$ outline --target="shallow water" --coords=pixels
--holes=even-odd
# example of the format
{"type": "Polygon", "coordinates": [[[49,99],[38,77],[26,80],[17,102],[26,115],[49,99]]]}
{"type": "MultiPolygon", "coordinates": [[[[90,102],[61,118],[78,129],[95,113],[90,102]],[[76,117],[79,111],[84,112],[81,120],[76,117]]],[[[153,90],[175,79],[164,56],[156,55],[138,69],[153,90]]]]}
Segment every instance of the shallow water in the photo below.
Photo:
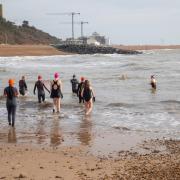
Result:
{"type": "Polygon", "coordinates": [[[7,83],[9,77],[15,78],[16,84],[22,75],[26,76],[29,93],[25,98],[20,97],[18,101],[19,105],[17,111],[16,129],[13,131],[7,126],[7,115],[5,105],[5,99],[0,98],[0,142],[16,142],[25,143],[29,142],[37,144],[44,144],[56,146],[62,144],[82,144],[86,145],[97,146],[97,140],[101,132],[115,132],[122,137],[122,133],[130,135],[139,134],[139,138],[144,134],[149,134],[150,137],[163,137],[180,139],[180,65],[180,50],[156,50],[154,51],[146,51],[141,55],[83,55],[43,57],[0,57],[0,93],[3,94],[3,90],[7,83]],[[64,98],[62,101],[62,113],[53,115],[52,110],[52,101],[46,92],[46,103],[39,105],[37,102],[37,97],[33,95],[33,87],[38,75],[41,74],[46,81],[45,83],[49,88],[49,82],[53,77],[54,72],[59,72],[63,83],[63,90],[64,98]],[[78,104],[77,96],[72,96],[70,80],[74,73],[79,77],[84,76],[91,81],[96,93],[96,100],[93,112],[90,117],[84,117],[83,106],[78,104]],[[149,76],[155,74],[158,83],[156,92],[152,91],[149,84],[149,76]],[[127,74],[128,79],[122,80],[122,74],[127,74]]]}

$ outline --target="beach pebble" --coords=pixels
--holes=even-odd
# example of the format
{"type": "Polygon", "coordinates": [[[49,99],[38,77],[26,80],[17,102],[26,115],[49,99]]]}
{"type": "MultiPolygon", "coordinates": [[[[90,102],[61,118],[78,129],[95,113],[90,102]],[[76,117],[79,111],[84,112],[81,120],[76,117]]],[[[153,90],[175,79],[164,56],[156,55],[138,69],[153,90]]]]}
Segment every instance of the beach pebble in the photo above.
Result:
{"type": "Polygon", "coordinates": [[[56,175],[55,178],[60,178],[61,179],[63,177],[56,175]]]}
{"type": "Polygon", "coordinates": [[[24,173],[20,173],[17,177],[14,178],[26,178],[27,177],[24,173]]]}
{"type": "Polygon", "coordinates": [[[5,175],[4,177],[0,177],[0,179],[6,179],[5,175]]]}

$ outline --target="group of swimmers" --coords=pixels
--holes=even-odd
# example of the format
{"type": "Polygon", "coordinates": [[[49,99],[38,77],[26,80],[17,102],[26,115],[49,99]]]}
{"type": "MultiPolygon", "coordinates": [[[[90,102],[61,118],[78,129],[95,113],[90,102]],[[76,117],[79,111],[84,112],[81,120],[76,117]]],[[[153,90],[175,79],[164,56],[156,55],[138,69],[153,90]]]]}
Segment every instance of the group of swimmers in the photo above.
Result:
{"type": "MultiPolygon", "coordinates": [[[[50,90],[46,87],[44,83],[41,75],[38,76],[38,80],[35,83],[34,89],[33,91],[35,96],[36,92],[36,88],[37,90],[37,94],[39,104],[40,103],[45,101],[45,89],[50,94],[50,98],[54,99],[53,100],[53,113],[57,112],[58,114],[60,111],[61,103],[61,99],[63,99],[62,87],[62,83],[57,72],[56,74],[55,72],[53,81],[51,81],[50,86],[50,90]]],[[[13,128],[15,124],[16,111],[17,103],[16,99],[19,95],[20,93],[23,97],[24,96],[26,95],[28,90],[27,85],[25,80],[25,76],[22,76],[22,78],[19,82],[19,94],[16,87],[14,87],[15,82],[13,79],[9,79],[9,86],[7,86],[4,90],[4,96],[6,96],[6,104],[8,115],[8,122],[13,128]]],[[[74,74],[72,80],[71,78],[72,89],[72,93],[76,94],[79,98],[79,103],[83,102],[85,105],[85,114],[88,115],[92,112],[93,105],[93,101],[95,101],[95,96],[94,91],[91,85],[89,80],[85,80],[85,78],[81,76],[81,82],[79,83],[74,74]]]]}

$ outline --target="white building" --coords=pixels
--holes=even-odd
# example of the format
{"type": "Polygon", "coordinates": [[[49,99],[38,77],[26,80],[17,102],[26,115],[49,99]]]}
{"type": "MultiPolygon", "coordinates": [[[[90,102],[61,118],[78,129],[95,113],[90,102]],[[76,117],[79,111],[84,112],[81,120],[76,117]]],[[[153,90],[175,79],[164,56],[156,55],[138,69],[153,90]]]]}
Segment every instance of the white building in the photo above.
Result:
{"type": "Polygon", "coordinates": [[[92,35],[87,38],[87,44],[96,45],[110,45],[110,41],[109,38],[104,37],[106,36],[102,36],[96,32],[95,31],[92,35]]]}

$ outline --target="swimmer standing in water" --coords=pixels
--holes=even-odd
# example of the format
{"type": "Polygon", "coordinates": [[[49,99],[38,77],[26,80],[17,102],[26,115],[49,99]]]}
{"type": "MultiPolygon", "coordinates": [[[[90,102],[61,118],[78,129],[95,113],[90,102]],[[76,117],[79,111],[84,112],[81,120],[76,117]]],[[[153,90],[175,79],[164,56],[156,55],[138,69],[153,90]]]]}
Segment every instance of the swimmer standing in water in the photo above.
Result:
{"type": "Polygon", "coordinates": [[[82,96],[85,102],[85,114],[88,115],[92,112],[93,104],[93,100],[95,103],[95,95],[93,90],[90,84],[90,81],[86,80],[85,79],[84,87],[82,91],[82,96]]]}
{"type": "Polygon", "coordinates": [[[34,88],[34,96],[36,93],[36,89],[37,87],[38,95],[38,101],[40,104],[43,100],[44,103],[45,99],[45,94],[44,87],[50,94],[50,92],[47,88],[42,81],[42,76],[39,75],[38,77],[38,81],[36,81],[34,88]]]}
{"type": "Polygon", "coordinates": [[[151,79],[150,83],[152,88],[155,90],[156,90],[157,86],[157,82],[154,76],[155,75],[151,75],[151,79]]]}
{"type": "Polygon", "coordinates": [[[22,78],[19,82],[19,92],[22,96],[26,96],[25,95],[27,91],[27,85],[25,80],[25,76],[22,76],[22,78]]]}
{"type": "Polygon", "coordinates": [[[81,77],[81,81],[78,86],[77,93],[78,98],[79,96],[79,103],[83,102],[84,104],[84,100],[82,95],[82,91],[84,87],[84,82],[85,78],[83,77],[81,77]]]}
{"type": "Polygon", "coordinates": [[[63,98],[62,89],[62,83],[60,79],[59,78],[59,74],[57,73],[54,74],[54,79],[51,83],[51,94],[50,96],[53,100],[53,112],[54,114],[55,110],[58,112],[60,112],[60,107],[61,99],[63,98]]]}
{"type": "Polygon", "coordinates": [[[70,81],[72,85],[72,93],[78,94],[77,93],[78,85],[79,83],[77,79],[76,78],[75,74],[74,74],[72,79],[70,81]]]}
{"type": "Polygon", "coordinates": [[[4,96],[6,96],[6,105],[8,113],[8,121],[10,126],[11,124],[13,128],[14,127],[15,121],[16,111],[17,103],[16,99],[18,96],[18,92],[16,88],[14,87],[14,83],[15,83],[13,79],[10,79],[9,82],[9,86],[4,89],[4,96]]]}

